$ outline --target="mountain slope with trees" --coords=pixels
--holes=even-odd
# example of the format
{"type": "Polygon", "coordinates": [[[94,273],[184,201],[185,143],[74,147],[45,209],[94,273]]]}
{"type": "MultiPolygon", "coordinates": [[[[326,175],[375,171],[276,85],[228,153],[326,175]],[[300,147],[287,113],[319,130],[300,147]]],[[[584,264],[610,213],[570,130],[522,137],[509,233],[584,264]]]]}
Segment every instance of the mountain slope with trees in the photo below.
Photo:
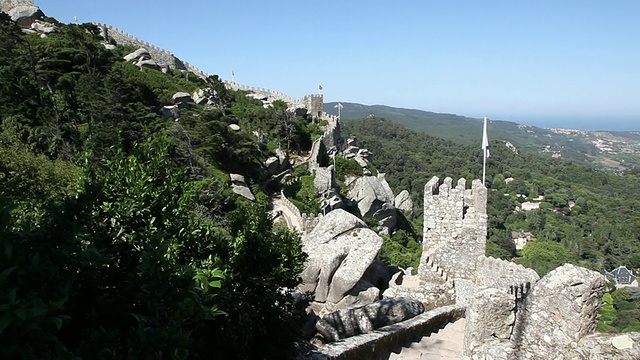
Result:
{"type": "MultiPolygon", "coordinates": [[[[490,119],[490,139],[507,141],[514,145],[518,150],[537,154],[546,157],[558,157],[590,165],[610,172],[619,173],[633,171],[640,165],[640,133],[635,132],[588,131],[565,129],[550,129],[523,125],[508,121],[490,119]]],[[[482,133],[482,120],[451,114],[447,114],[377,105],[371,106],[344,102],[340,117],[346,122],[355,119],[360,119],[372,116],[383,118],[400,123],[410,129],[463,144],[477,143],[482,133]]],[[[325,112],[336,113],[336,103],[326,103],[325,112]]]]}
{"type": "MultiPolygon", "coordinates": [[[[544,274],[556,264],[570,262],[601,271],[624,265],[640,268],[640,213],[640,178],[635,175],[618,176],[577,163],[558,159],[549,159],[526,153],[517,153],[498,141],[492,141],[487,171],[487,184],[489,188],[489,254],[507,259],[517,256],[511,237],[511,231],[532,231],[539,241],[528,252],[524,252],[520,261],[544,274]],[[540,197],[544,197],[538,211],[514,211],[522,202],[540,197]]],[[[394,191],[409,190],[417,207],[421,209],[424,184],[433,176],[474,179],[482,175],[482,153],[479,144],[463,145],[412,131],[390,121],[374,117],[346,122],[343,126],[344,133],[357,139],[358,144],[374,151],[373,162],[376,168],[383,169],[394,191]]]]}
{"type": "Polygon", "coordinates": [[[305,319],[306,300],[292,297],[305,258],[298,235],[274,226],[267,213],[267,194],[260,185],[264,178],[264,162],[279,145],[286,152],[306,151],[321,129],[306,118],[291,116],[283,102],[267,108],[243,92],[227,91],[217,75],[204,79],[175,70],[167,73],[140,67],[121,59],[134,48],[120,46],[107,51],[95,25],[65,25],[46,18],[60,30],[47,36],[25,33],[4,14],[0,13],[0,270],[0,358],[209,358],[232,359],[292,357],[305,319]],[[180,120],[159,116],[160,107],[171,104],[171,95],[179,91],[192,92],[198,88],[215,97],[215,106],[192,105],[181,109],[180,120]],[[229,173],[241,173],[257,198],[253,203],[233,193],[229,185],[229,173]],[[252,132],[262,134],[260,141],[252,132]]]}

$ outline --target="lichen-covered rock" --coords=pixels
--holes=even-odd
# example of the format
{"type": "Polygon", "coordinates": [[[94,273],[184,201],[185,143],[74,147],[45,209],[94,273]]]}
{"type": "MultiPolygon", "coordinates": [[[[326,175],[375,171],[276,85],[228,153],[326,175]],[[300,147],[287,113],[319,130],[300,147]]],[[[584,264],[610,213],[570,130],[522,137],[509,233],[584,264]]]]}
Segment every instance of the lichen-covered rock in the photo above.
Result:
{"type": "Polygon", "coordinates": [[[29,28],[36,20],[40,20],[44,18],[44,14],[41,9],[36,6],[28,5],[18,5],[8,10],[7,13],[11,18],[14,21],[21,27],[25,28],[29,28]]]}
{"type": "Polygon", "coordinates": [[[174,104],[180,106],[184,104],[193,103],[193,99],[189,93],[183,92],[177,92],[172,96],[172,100],[174,104]]]}
{"type": "Polygon", "coordinates": [[[336,209],[340,209],[344,207],[344,204],[340,195],[338,191],[334,189],[331,189],[321,195],[320,208],[322,213],[328,213],[336,209]]]}
{"type": "Polygon", "coordinates": [[[122,58],[126,61],[132,61],[142,59],[152,59],[148,50],[144,48],[138,48],[138,49],[126,55],[122,58]]]}
{"type": "Polygon", "coordinates": [[[528,296],[523,321],[526,326],[522,339],[522,347],[530,357],[544,355],[545,358],[560,359],[567,358],[568,349],[576,348],[579,340],[596,329],[598,312],[600,306],[605,279],[603,275],[571,264],[567,264],[550,272],[538,282],[528,296]]]}
{"type": "Polygon", "coordinates": [[[333,310],[345,309],[370,304],[380,300],[380,290],[372,284],[362,278],[352,290],[347,293],[344,298],[333,307],[333,310]]]}
{"type": "Polygon", "coordinates": [[[255,197],[246,183],[243,175],[237,174],[230,174],[231,185],[232,187],[232,191],[237,194],[252,201],[255,201],[255,197]]]}
{"type": "Polygon", "coordinates": [[[319,333],[328,341],[335,341],[357,335],[371,332],[381,327],[397,323],[416,316],[424,312],[424,308],[421,302],[407,298],[395,298],[391,299],[384,299],[379,302],[355,308],[340,310],[324,316],[317,322],[316,327],[319,333]]]}
{"type": "Polygon", "coordinates": [[[382,246],[383,240],[374,232],[366,227],[366,223],[340,208],[329,213],[321,219],[316,227],[302,238],[303,249],[309,256],[301,275],[302,279],[301,290],[306,291],[313,291],[315,301],[337,303],[360,281],[366,270],[371,264],[382,246]]]}
{"type": "Polygon", "coordinates": [[[206,104],[209,100],[209,99],[206,95],[204,90],[200,89],[197,89],[192,95],[192,97],[195,103],[199,105],[201,105],[206,104]]]}
{"type": "Polygon", "coordinates": [[[334,186],[334,176],[333,165],[328,167],[320,167],[315,170],[314,185],[316,188],[318,193],[322,194],[331,190],[334,186]]]}
{"type": "Polygon", "coordinates": [[[160,70],[160,67],[154,60],[150,59],[142,59],[142,58],[137,61],[136,65],[141,68],[147,68],[155,70],[160,70]]]}
{"type": "Polygon", "coordinates": [[[634,332],[622,334],[601,334],[597,333],[589,336],[581,341],[581,346],[576,350],[575,358],[580,358],[594,360],[607,360],[611,359],[622,360],[635,360],[640,359],[640,332],[634,332]]]}
{"type": "Polygon", "coordinates": [[[410,194],[408,190],[403,190],[394,198],[394,206],[398,209],[402,211],[409,218],[413,217],[413,202],[411,198],[410,194]]]}
{"type": "Polygon", "coordinates": [[[58,32],[60,31],[58,27],[54,24],[38,20],[35,20],[31,25],[31,29],[35,30],[37,32],[47,34],[58,32]]]}
{"type": "Polygon", "coordinates": [[[358,178],[350,184],[348,195],[349,198],[356,202],[361,215],[365,217],[373,218],[374,213],[382,207],[385,203],[393,206],[395,198],[391,189],[384,177],[384,174],[378,174],[378,176],[365,176],[358,178]]]}

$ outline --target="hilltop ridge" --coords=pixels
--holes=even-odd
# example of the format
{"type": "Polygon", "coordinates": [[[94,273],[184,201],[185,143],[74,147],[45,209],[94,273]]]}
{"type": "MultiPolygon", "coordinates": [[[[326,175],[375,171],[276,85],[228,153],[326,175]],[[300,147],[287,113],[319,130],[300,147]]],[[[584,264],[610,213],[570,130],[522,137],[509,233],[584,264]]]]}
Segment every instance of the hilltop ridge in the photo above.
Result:
{"type": "MultiPolygon", "coordinates": [[[[559,128],[545,128],[520,124],[509,121],[490,119],[489,132],[490,140],[500,140],[512,144],[516,149],[548,157],[572,160],[614,173],[626,172],[640,166],[640,131],[594,131],[559,128]]],[[[482,131],[482,120],[470,117],[380,105],[365,105],[356,103],[340,102],[343,106],[341,113],[342,120],[346,121],[374,116],[384,118],[401,124],[410,129],[463,144],[480,143],[482,131]]],[[[336,102],[325,103],[325,112],[336,113],[336,102]]]]}

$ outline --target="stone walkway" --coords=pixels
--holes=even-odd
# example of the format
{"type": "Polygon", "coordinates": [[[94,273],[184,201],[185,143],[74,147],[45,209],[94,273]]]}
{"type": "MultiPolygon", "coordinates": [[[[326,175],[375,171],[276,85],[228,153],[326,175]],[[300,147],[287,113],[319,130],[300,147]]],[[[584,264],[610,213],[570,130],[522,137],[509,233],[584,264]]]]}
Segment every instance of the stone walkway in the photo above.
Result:
{"type": "Polygon", "coordinates": [[[275,216],[274,220],[278,221],[278,217],[282,217],[286,224],[289,229],[293,229],[299,232],[302,232],[302,223],[300,219],[285,205],[283,200],[280,196],[276,195],[271,197],[272,212],[275,216]]]}
{"type": "Polygon", "coordinates": [[[465,318],[449,324],[437,333],[427,337],[423,337],[421,341],[413,344],[409,347],[404,347],[399,354],[391,354],[388,360],[450,360],[463,359],[464,330],[465,326],[465,318]]]}

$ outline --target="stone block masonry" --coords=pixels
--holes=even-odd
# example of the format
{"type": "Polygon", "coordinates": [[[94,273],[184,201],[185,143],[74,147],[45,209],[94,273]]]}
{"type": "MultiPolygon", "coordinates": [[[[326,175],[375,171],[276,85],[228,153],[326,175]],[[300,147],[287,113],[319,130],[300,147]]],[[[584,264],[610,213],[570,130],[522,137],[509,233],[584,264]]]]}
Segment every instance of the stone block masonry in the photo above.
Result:
{"type": "Polygon", "coordinates": [[[476,266],[476,258],[485,255],[487,223],[486,204],[487,194],[486,189],[479,180],[474,180],[470,189],[466,189],[466,179],[460,179],[455,187],[452,186],[452,179],[447,176],[441,184],[438,177],[433,177],[425,186],[424,205],[423,252],[417,274],[423,274],[433,267],[428,265],[431,261],[437,268],[442,268],[455,278],[475,278],[476,266]]]}
{"type": "Polygon", "coordinates": [[[596,334],[596,327],[605,281],[601,274],[571,264],[567,264],[552,271],[535,284],[524,300],[520,301],[496,289],[488,288],[481,290],[473,296],[467,309],[467,327],[465,331],[465,356],[471,359],[517,360],[542,359],[570,360],[577,359],[640,359],[640,333],[612,334],[596,334]]]}

